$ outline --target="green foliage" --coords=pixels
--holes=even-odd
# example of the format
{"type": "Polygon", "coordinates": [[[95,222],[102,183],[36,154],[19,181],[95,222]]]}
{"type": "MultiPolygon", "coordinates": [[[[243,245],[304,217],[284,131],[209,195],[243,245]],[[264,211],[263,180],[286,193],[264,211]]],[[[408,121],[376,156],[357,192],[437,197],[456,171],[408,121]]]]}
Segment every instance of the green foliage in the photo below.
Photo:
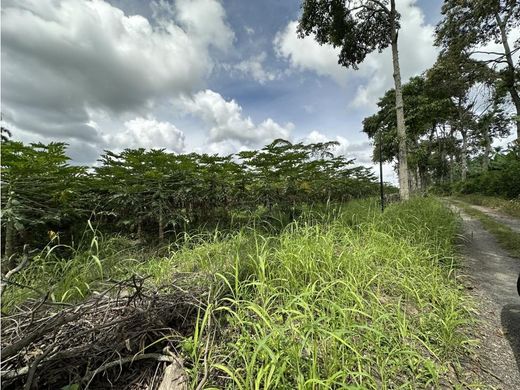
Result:
{"type": "MultiPolygon", "coordinates": [[[[66,228],[87,215],[81,194],[89,178],[85,168],[67,165],[69,158],[65,155],[66,145],[62,143],[52,143],[48,145],[38,144],[24,145],[20,142],[8,141],[2,143],[2,227],[15,237],[19,235],[24,237],[25,243],[33,244],[40,243],[46,238],[48,230],[56,230],[60,227],[66,228]]],[[[13,243],[6,242],[6,247],[13,243]]]]}
{"type": "MultiPolygon", "coordinates": [[[[147,280],[157,286],[171,284],[172,274],[189,275],[195,285],[199,275],[214,275],[215,290],[225,292],[205,310],[197,313],[197,326],[178,343],[192,382],[197,384],[208,366],[208,386],[223,388],[330,388],[346,386],[368,388],[413,388],[440,387],[445,377],[455,370],[464,378],[457,361],[471,344],[465,332],[471,322],[468,303],[451,273],[456,264],[453,247],[458,224],[454,215],[437,200],[418,198],[406,203],[391,205],[382,215],[375,200],[354,201],[325,211],[311,210],[305,212],[278,235],[269,235],[258,229],[246,228],[234,233],[215,232],[184,237],[184,243],[173,246],[164,254],[141,253],[127,241],[104,238],[95,230],[88,229],[83,250],[75,252],[73,262],[51,256],[55,250],[45,252],[43,257],[15,276],[15,280],[43,289],[45,285],[52,287],[53,297],[71,302],[82,297],[63,294],[76,286],[85,294],[82,284],[87,284],[92,292],[101,278],[120,278],[134,273],[153,276],[147,280]],[[95,253],[104,268],[102,274],[91,259],[95,253]],[[206,341],[216,328],[219,336],[206,341]]],[[[8,289],[4,298],[8,303],[20,298],[14,289],[8,289]]]]}
{"type": "Polygon", "coordinates": [[[244,152],[226,157],[195,153],[180,155],[159,150],[127,149],[119,153],[107,151],[101,156],[99,166],[91,169],[67,165],[66,145],[61,143],[24,145],[19,142],[6,141],[2,149],[2,166],[5,189],[2,193],[3,210],[2,227],[6,233],[6,257],[10,255],[16,245],[28,243],[42,248],[50,238],[57,234],[63,244],[70,244],[81,235],[85,221],[89,218],[95,226],[103,231],[132,234],[141,241],[146,236],[162,240],[167,236],[173,238],[204,225],[230,227],[236,223],[239,215],[263,214],[268,219],[279,219],[283,227],[297,216],[305,205],[344,201],[377,193],[377,183],[372,173],[366,168],[353,166],[353,160],[334,156],[331,151],[337,143],[293,144],[284,140],[276,140],[260,150],[244,152]]]}
{"type": "Polygon", "coordinates": [[[488,171],[482,172],[480,169],[473,173],[470,172],[470,177],[464,182],[457,182],[454,187],[455,192],[459,192],[465,194],[472,194],[474,193],[491,196],[499,196],[512,199],[520,197],[520,149],[517,147],[503,153],[497,154],[492,160],[488,171]]]}
{"type": "Polygon", "coordinates": [[[377,1],[369,0],[364,2],[328,0],[304,0],[302,5],[303,11],[298,28],[298,32],[301,37],[313,34],[319,44],[330,44],[341,49],[338,61],[341,65],[356,68],[366,57],[370,53],[376,50],[380,52],[391,44],[392,32],[392,23],[399,17],[391,12],[388,7],[388,1],[377,1]]]}
{"type": "Polygon", "coordinates": [[[346,385],[368,388],[411,388],[438,387],[443,374],[470,342],[462,331],[469,322],[468,309],[461,305],[462,295],[449,275],[453,265],[452,249],[457,224],[453,215],[437,202],[429,199],[418,199],[407,204],[390,207],[384,216],[363,212],[357,224],[351,225],[353,211],[349,205],[327,224],[310,224],[300,221],[291,226],[278,238],[255,235],[256,247],[249,257],[238,256],[232,272],[222,274],[232,294],[215,310],[227,314],[227,327],[223,341],[214,346],[213,367],[228,379],[224,388],[327,388],[346,385]],[[237,276],[251,272],[249,277],[237,280],[237,276]],[[246,266],[247,272],[240,272],[246,266]]]}

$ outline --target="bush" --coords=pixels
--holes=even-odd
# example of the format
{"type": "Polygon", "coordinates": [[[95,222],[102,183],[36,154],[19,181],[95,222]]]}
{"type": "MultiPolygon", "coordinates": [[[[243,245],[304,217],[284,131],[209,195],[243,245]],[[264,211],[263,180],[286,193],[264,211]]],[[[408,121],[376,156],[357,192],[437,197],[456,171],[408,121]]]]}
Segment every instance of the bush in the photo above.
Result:
{"type": "Polygon", "coordinates": [[[454,185],[454,191],[463,194],[474,194],[474,193],[491,196],[499,196],[511,199],[520,197],[520,149],[516,147],[503,154],[498,154],[491,162],[489,170],[480,174],[471,176],[464,182],[459,182],[454,185]]]}

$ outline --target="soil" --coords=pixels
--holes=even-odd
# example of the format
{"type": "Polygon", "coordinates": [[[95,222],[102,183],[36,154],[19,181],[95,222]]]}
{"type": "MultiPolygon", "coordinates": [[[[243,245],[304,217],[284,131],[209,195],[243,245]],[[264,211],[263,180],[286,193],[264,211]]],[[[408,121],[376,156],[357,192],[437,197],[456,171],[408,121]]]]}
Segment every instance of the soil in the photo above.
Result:
{"type": "MultiPolygon", "coordinates": [[[[495,389],[520,389],[520,297],[518,296],[516,283],[520,272],[520,259],[512,257],[503,249],[499,245],[492,235],[484,229],[479,221],[466,215],[456,206],[452,205],[453,209],[460,213],[463,223],[463,239],[461,245],[461,250],[465,259],[462,271],[464,283],[475,300],[479,317],[475,337],[480,341],[477,349],[478,375],[484,383],[495,389]]],[[[506,218],[509,226],[520,226],[520,220],[500,215],[494,211],[480,206],[474,206],[502,223],[506,218]]]]}

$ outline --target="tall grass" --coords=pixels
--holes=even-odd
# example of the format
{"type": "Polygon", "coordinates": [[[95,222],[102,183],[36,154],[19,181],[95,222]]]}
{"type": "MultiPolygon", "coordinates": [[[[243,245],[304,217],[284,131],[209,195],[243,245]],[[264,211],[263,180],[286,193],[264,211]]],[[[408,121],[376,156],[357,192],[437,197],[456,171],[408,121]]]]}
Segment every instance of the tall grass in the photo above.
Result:
{"type": "Polygon", "coordinates": [[[398,388],[435,388],[446,384],[470,341],[464,332],[471,320],[467,303],[452,274],[455,265],[453,242],[458,228],[455,216],[436,199],[415,199],[404,204],[391,206],[381,215],[375,200],[357,201],[323,210],[311,209],[276,235],[252,225],[235,232],[212,232],[184,237],[182,246],[174,245],[162,255],[147,253],[129,256],[135,248],[121,252],[119,244],[109,239],[86,251],[77,254],[70,265],[44,265],[45,271],[34,262],[21,278],[38,278],[54,286],[59,299],[77,299],[91,291],[96,280],[132,273],[152,276],[148,281],[157,285],[171,283],[173,273],[208,274],[216,288],[224,292],[203,312],[199,312],[197,329],[180,346],[185,356],[192,383],[197,384],[205,375],[207,388],[257,389],[398,388]],[[73,291],[64,298],[63,291],[73,291]],[[86,280],[89,287],[80,287],[86,280]]]}
{"type": "Polygon", "coordinates": [[[254,235],[255,249],[244,261],[236,261],[234,272],[221,275],[232,293],[221,301],[220,309],[227,314],[227,326],[223,341],[215,346],[213,367],[228,377],[221,385],[241,389],[293,388],[310,389],[338,387],[389,388],[397,387],[414,388],[435,387],[468,342],[463,330],[470,321],[463,297],[450,273],[454,264],[452,253],[456,224],[454,216],[435,200],[418,199],[401,206],[392,206],[383,216],[371,215],[359,224],[351,225],[352,215],[346,210],[327,224],[309,224],[304,221],[293,223],[277,238],[254,235]],[[253,271],[247,279],[236,281],[244,265],[253,271]]]}

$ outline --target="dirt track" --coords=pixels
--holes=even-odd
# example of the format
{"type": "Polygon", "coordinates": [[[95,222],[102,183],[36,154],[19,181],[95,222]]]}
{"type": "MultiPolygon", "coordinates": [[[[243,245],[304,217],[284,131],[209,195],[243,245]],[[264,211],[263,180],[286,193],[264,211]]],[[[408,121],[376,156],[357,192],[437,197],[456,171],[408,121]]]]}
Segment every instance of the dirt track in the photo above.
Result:
{"type": "Polygon", "coordinates": [[[484,213],[493,218],[498,222],[507,226],[517,233],[520,233],[520,219],[514,218],[510,216],[501,213],[491,208],[475,205],[468,205],[475,209],[484,213]]]}
{"type": "MultiPolygon", "coordinates": [[[[520,259],[509,256],[507,252],[500,247],[492,235],[483,228],[479,221],[470,217],[455,206],[451,206],[460,213],[463,221],[463,232],[464,238],[461,249],[466,259],[462,272],[467,275],[467,284],[478,305],[480,320],[476,335],[480,342],[478,351],[480,364],[483,370],[480,374],[486,383],[498,389],[520,389],[520,299],[516,290],[516,283],[520,270],[520,259]]],[[[479,207],[480,211],[486,212],[489,216],[496,218],[498,222],[503,222],[494,216],[494,211],[479,207]]],[[[512,219],[511,223],[520,225],[520,221],[512,219]]]]}

